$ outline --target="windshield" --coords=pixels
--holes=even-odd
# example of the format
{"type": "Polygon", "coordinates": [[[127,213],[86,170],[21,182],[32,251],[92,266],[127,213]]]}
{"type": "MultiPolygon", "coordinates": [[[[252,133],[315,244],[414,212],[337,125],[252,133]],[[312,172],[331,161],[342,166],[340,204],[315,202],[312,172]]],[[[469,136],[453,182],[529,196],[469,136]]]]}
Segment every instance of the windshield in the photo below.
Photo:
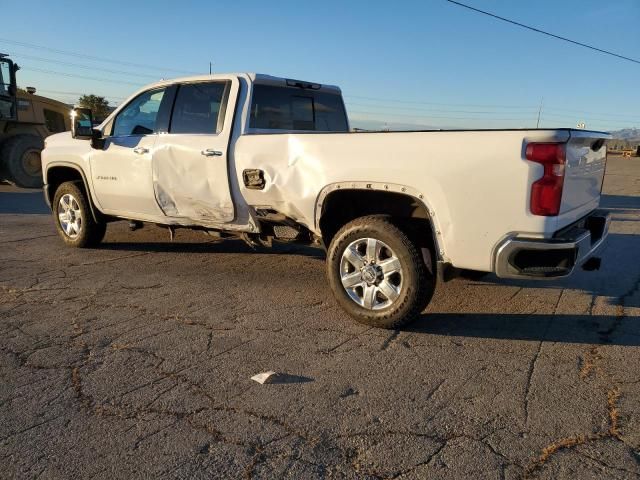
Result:
{"type": "Polygon", "coordinates": [[[9,88],[11,84],[11,70],[9,62],[5,60],[0,60],[0,95],[4,95],[9,96],[9,88]]]}

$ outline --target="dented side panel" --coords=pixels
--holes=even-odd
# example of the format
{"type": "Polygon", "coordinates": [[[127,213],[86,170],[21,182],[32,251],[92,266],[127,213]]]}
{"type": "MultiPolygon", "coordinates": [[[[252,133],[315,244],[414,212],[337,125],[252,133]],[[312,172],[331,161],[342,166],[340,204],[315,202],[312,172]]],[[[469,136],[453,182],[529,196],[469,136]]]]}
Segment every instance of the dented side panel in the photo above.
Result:
{"type": "Polygon", "coordinates": [[[219,146],[220,139],[213,135],[160,135],[154,152],[152,170],[154,190],[157,203],[166,215],[172,217],[182,217],[199,222],[212,223],[221,223],[233,221],[234,209],[228,182],[226,155],[214,156],[204,156],[200,151],[212,148],[226,150],[226,146],[219,146]]]}
{"type": "Polygon", "coordinates": [[[219,119],[219,132],[195,134],[182,134],[164,133],[159,135],[153,156],[152,171],[155,198],[160,208],[166,216],[205,225],[217,225],[232,222],[236,217],[229,179],[229,144],[233,129],[233,121],[239,90],[239,80],[235,77],[223,78],[217,77],[214,82],[219,83],[221,79],[228,82],[226,101],[220,108],[224,119],[219,119]]]}

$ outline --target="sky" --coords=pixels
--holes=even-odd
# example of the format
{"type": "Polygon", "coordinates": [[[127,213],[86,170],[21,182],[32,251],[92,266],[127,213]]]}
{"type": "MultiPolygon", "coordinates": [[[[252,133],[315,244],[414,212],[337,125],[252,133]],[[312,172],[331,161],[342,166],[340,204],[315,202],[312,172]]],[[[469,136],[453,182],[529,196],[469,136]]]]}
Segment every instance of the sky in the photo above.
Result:
{"type": "MultiPolygon", "coordinates": [[[[37,87],[38,93],[72,103],[83,93],[106,96],[114,106],[140,87],[155,80],[208,72],[211,61],[215,72],[257,72],[341,86],[352,126],[366,128],[535,128],[541,104],[540,127],[574,127],[583,121],[587,128],[605,130],[640,127],[640,65],[544,36],[473,12],[442,0],[402,1],[216,1],[212,0],[79,2],[60,0],[56,2],[31,0],[27,9],[22,1],[0,0],[4,20],[0,32],[0,52],[7,53],[23,68],[18,74],[18,85],[37,87]]],[[[640,59],[640,0],[540,0],[533,2],[506,0],[461,0],[471,6],[625,56],[640,59]]]]}

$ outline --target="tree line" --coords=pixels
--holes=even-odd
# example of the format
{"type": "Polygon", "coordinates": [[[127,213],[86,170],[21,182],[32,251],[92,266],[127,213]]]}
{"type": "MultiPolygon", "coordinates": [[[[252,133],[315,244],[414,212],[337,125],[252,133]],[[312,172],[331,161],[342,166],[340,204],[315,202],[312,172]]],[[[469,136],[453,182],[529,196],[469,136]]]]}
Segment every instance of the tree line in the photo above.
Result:
{"type": "Polygon", "coordinates": [[[91,94],[85,94],[80,97],[78,101],[78,106],[84,108],[88,108],[92,110],[93,117],[97,121],[101,121],[105,119],[112,110],[107,99],[104,97],[91,94]]]}

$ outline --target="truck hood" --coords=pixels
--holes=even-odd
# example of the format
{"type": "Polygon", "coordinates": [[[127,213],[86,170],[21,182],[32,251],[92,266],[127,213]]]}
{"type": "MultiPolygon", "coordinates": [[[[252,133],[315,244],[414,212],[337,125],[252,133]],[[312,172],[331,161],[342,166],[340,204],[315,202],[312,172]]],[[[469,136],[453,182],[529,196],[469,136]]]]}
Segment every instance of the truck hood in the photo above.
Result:
{"type": "Polygon", "coordinates": [[[53,134],[47,137],[45,141],[46,146],[53,144],[57,144],[61,142],[63,143],[67,143],[75,140],[71,136],[71,132],[69,131],[53,134]]]}

